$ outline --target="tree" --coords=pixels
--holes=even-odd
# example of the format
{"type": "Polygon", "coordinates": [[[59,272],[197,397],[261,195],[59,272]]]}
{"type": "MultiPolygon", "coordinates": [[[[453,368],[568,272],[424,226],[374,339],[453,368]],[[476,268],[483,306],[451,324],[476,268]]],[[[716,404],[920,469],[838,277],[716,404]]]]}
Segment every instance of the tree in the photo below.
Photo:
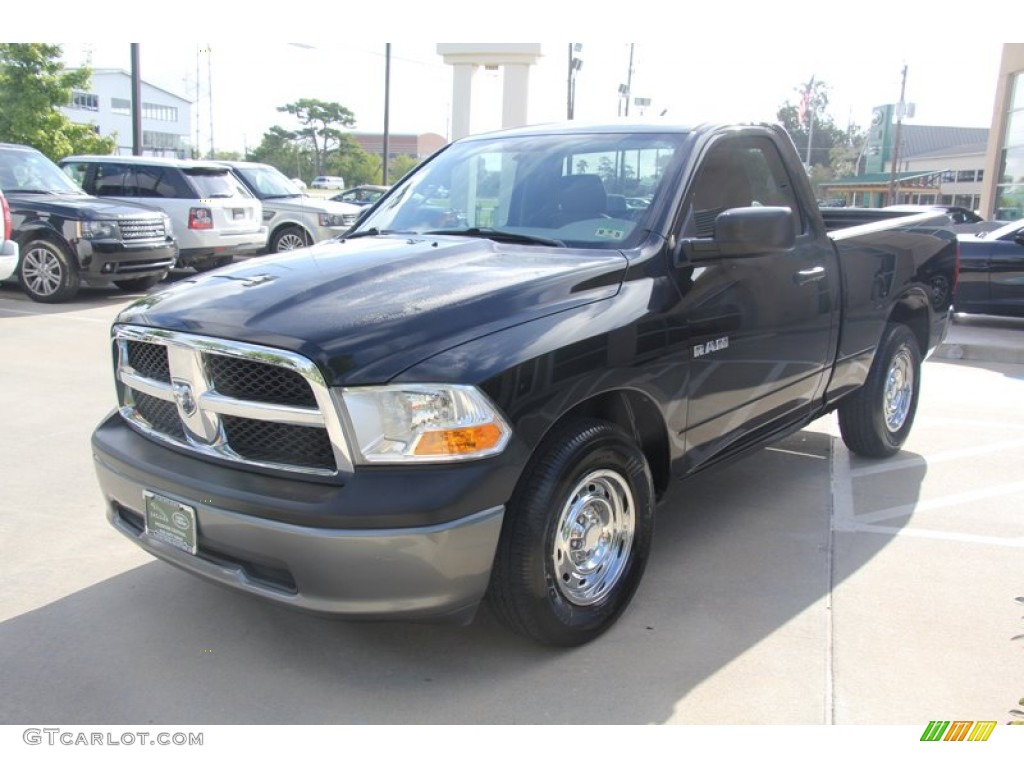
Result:
{"type": "Polygon", "coordinates": [[[845,130],[837,126],[832,118],[825,111],[829,102],[829,90],[825,81],[817,81],[813,80],[794,89],[801,97],[798,105],[788,101],[777,111],[777,118],[791,136],[799,154],[806,162],[809,138],[811,142],[809,166],[823,166],[832,174],[846,175],[850,152],[856,157],[858,145],[864,139],[859,127],[852,124],[845,130]],[[810,125],[813,117],[813,133],[810,125]]]}
{"type": "MultiPolygon", "coordinates": [[[[402,178],[419,163],[418,159],[410,155],[400,155],[391,160],[389,168],[389,181],[393,182],[402,178]]],[[[500,174],[495,174],[496,178],[500,178],[500,174]]]]}
{"type": "Polygon", "coordinates": [[[0,140],[33,146],[55,161],[71,154],[111,154],[116,148],[116,137],[100,137],[91,126],[74,123],[57,108],[70,104],[74,89],[87,89],[92,73],[88,68],[66,71],[61,60],[62,48],[58,45],[35,43],[2,43],[0,47],[0,134],[0,140]]]}
{"type": "Polygon", "coordinates": [[[278,111],[292,114],[299,122],[301,127],[294,132],[296,137],[308,139],[311,147],[314,161],[315,175],[323,175],[325,161],[331,151],[342,147],[345,134],[344,128],[352,128],[355,124],[355,115],[339,103],[305,98],[278,108],[278,111]]]}

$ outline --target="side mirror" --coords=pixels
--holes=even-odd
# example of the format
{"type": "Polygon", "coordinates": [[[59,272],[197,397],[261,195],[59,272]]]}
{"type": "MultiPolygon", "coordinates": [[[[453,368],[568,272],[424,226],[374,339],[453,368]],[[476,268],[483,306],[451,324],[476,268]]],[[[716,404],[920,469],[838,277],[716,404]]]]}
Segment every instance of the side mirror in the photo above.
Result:
{"type": "Polygon", "coordinates": [[[715,218],[714,237],[709,239],[685,239],[680,244],[683,254],[692,261],[726,257],[753,256],[790,250],[795,246],[796,235],[791,208],[786,207],[757,206],[724,210],[715,218]]]}

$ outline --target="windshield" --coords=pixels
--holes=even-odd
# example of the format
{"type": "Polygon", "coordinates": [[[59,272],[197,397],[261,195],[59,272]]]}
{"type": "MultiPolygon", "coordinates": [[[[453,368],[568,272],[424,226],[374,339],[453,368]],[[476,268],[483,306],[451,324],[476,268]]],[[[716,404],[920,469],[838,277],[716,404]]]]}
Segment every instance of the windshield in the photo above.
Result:
{"type": "Polygon", "coordinates": [[[55,164],[40,152],[6,148],[0,148],[0,190],[8,193],[25,192],[85,195],[84,191],[55,164]]]}
{"type": "Polygon", "coordinates": [[[391,196],[360,224],[356,231],[466,234],[471,236],[577,247],[618,249],[635,246],[646,235],[653,204],[685,139],[685,135],[631,132],[489,137],[455,143],[399,183],[391,196]]]}
{"type": "Polygon", "coordinates": [[[263,199],[302,196],[302,191],[287,177],[273,166],[237,167],[236,172],[240,174],[254,191],[257,197],[263,199]]]}

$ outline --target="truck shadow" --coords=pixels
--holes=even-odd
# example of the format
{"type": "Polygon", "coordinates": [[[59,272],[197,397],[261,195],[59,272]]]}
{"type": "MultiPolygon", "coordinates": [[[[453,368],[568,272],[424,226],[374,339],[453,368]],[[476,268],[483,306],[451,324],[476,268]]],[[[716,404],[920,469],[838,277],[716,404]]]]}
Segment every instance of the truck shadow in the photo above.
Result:
{"type": "MultiPolygon", "coordinates": [[[[760,671],[718,697],[700,722],[821,722],[824,705],[828,599],[832,588],[866,564],[893,539],[888,535],[865,536],[840,559],[833,558],[831,435],[810,428],[741,462],[678,486],[661,504],[652,559],[632,606],[609,633],[585,647],[566,650],[543,648],[505,632],[484,605],[471,627],[341,622],[305,615],[227,591],[154,561],[0,624],[0,664],[7,671],[0,723],[130,724],[168,723],[449,724],[568,724],[694,722],[693,707],[708,699],[697,691],[754,653],[760,671]],[[809,688],[816,692],[797,714],[748,709],[763,691],[775,700],[796,699],[809,688]],[[757,647],[766,642],[791,644],[779,655],[757,647]]],[[[914,504],[926,466],[897,486],[895,504],[914,504]]]]}

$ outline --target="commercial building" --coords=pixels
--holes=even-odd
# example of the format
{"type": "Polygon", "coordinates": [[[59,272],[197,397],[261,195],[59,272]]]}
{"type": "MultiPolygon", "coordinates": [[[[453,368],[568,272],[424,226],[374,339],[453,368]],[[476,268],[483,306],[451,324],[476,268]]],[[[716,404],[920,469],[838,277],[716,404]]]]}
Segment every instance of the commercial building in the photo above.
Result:
{"type": "Polygon", "coordinates": [[[985,164],[986,173],[983,185],[981,205],[982,213],[991,218],[1010,220],[1024,218],[1024,44],[1007,44],[1003,47],[988,148],[985,164]]]}
{"type": "MultiPolygon", "coordinates": [[[[427,157],[448,143],[444,137],[434,133],[412,134],[402,134],[388,133],[388,151],[389,161],[401,156],[409,156],[419,160],[427,157]]],[[[375,156],[381,156],[383,152],[383,133],[353,133],[349,134],[366,153],[375,156]]]]}
{"type": "MultiPolygon", "coordinates": [[[[90,87],[86,90],[77,90],[73,93],[71,103],[60,109],[75,123],[90,125],[102,136],[117,136],[117,154],[132,154],[131,74],[123,69],[97,69],[92,71],[90,87]]],[[[142,147],[144,155],[187,157],[190,152],[191,101],[146,82],[141,81],[142,110],[142,147]]]]}

